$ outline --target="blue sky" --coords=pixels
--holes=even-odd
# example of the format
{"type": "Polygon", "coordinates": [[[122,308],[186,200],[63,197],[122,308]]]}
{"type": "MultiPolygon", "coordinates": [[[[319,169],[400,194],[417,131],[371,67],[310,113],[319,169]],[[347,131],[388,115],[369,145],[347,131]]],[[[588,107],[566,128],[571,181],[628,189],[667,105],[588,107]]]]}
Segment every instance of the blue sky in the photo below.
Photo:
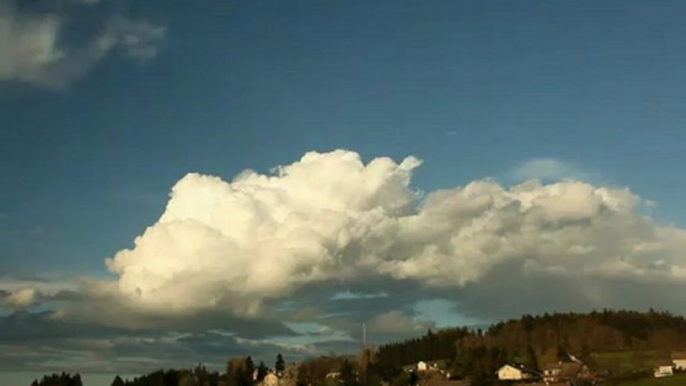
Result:
{"type": "MultiPolygon", "coordinates": [[[[1,0],[0,11],[0,47],[0,174],[4,182],[0,194],[0,283],[7,294],[33,282],[25,278],[34,275],[73,289],[78,278],[117,279],[119,274],[109,272],[103,260],[134,244],[134,239],[163,215],[171,187],[189,171],[218,176],[228,181],[248,167],[262,174],[279,165],[290,165],[310,151],[352,150],[365,162],[385,155],[399,162],[412,154],[424,161],[412,174],[411,189],[429,193],[492,177],[506,187],[532,177],[547,183],[572,178],[600,187],[627,188],[647,201],[638,210],[658,226],[681,230],[686,224],[686,208],[681,198],[686,185],[683,173],[686,111],[686,51],[683,1],[604,1],[432,1],[238,1],[184,2],[102,0],[90,3],[74,0],[25,2],[1,0]]],[[[388,302],[396,306],[380,321],[407,316],[444,326],[454,311],[447,303],[477,303],[471,295],[455,300],[443,293],[420,290],[400,300],[361,295],[346,302],[388,302]]],[[[384,287],[356,283],[355,288],[339,287],[331,293],[391,293],[384,287]]],[[[455,318],[461,322],[500,317],[472,309],[455,318]]],[[[328,308],[304,295],[295,301],[318,305],[330,313],[356,311],[328,308]]],[[[428,325],[419,323],[404,334],[416,333],[428,325]]],[[[341,321],[336,327],[343,331],[356,323],[341,321]]],[[[59,307],[49,298],[43,309],[59,307]]],[[[7,307],[3,315],[20,312],[7,307]]]]}
{"type": "Polygon", "coordinates": [[[149,1],[99,7],[155,21],[167,27],[167,36],[156,59],[139,66],[109,56],[94,64],[88,73],[58,91],[5,83],[2,95],[4,178],[10,182],[1,197],[8,231],[39,229],[45,232],[29,250],[5,242],[5,258],[14,264],[93,269],[102,268],[102,259],[130,242],[131,236],[156,219],[163,207],[169,187],[188,170],[230,177],[247,167],[262,170],[294,160],[307,150],[354,149],[367,158],[382,155],[401,157],[414,153],[426,161],[414,180],[421,189],[455,186],[483,176],[499,177],[515,164],[538,157],[559,159],[599,173],[611,183],[627,186],[661,204],[657,211],[665,221],[683,223],[686,215],[678,200],[686,181],[677,171],[686,134],[683,129],[684,51],[680,1],[648,6],[639,2],[527,2],[515,5],[502,2],[435,2],[430,6],[417,4],[299,2],[283,4],[237,2],[162,5],[149,1]]]}

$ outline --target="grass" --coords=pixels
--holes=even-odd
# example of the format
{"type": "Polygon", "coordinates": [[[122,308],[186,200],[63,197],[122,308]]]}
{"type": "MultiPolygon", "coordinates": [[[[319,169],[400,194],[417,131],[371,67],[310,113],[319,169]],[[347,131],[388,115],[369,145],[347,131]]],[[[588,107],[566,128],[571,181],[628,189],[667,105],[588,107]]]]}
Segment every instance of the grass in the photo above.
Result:
{"type": "Polygon", "coordinates": [[[655,365],[657,360],[670,358],[670,352],[657,350],[642,350],[634,351],[628,350],[626,351],[617,351],[596,353],[592,355],[596,362],[603,367],[609,368],[613,368],[620,373],[630,373],[639,370],[651,370],[655,365]]]}
{"type": "Polygon", "coordinates": [[[654,377],[642,379],[641,380],[629,381],[615,385],[618,386],[681,386],[686,385],[686,374],[677,374],[670,377],[658,378],[654,378],[654,377]]]}

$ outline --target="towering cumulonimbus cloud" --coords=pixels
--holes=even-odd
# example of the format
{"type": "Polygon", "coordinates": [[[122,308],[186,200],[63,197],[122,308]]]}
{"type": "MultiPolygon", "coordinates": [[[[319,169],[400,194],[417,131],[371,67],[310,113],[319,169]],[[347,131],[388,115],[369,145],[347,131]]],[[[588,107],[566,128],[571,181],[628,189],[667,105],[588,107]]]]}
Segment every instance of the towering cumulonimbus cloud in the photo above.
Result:
{"type": "Polygon", "coordinates": [[[516,262],[532,273],[563,276],[594,275],[645,280],[685,280],[686,260],[681,256],[686,246],[686,230],[656,225],[652,219],[640,213],[642,199],[624,188],[601,187],[578,181],[566,181],[544,185],[533,179],[508,189],[491,180],[474,181],[465,186],[422,194],[410,187],[411,174],[422,162],[411,156],[398,163],[388,158],[376,158],[365,164],[355,152],[338,150],[327,153],[308,153],[295,163],[277,168],[271,176],[245,171],[229,182],[216,177],[192,173],[182,178],[174,187],[162,218],[136,239],[134,248],[121,251],[106,261],[110,270],[119,275],[116,285],[119,294],[142,309],[169,312],[185,312],[212,307],[228,307],[238,314],[256,314],[264,300],[282,298],[307,284],[359,277],[380,277],[416,281],[431,287],[456,288],[478,281],[497,265],[516,262]]]}
{"type": "Polygon", "coordinates": [[[281,296],[296,287],[307,283],[355,274],[363,259],[345,252],[349,246],[362,240],[383,222],[410,212],[418,194],[408,188],[412,170],[419,165],[419,161],[411,156],[398,164],[387,158],[377,158],[365,166],[355,152],[335,151],[327,154],[308,153],[298,162],[278,168],[276,175],[268,176],[246,171],[228,183],[216,177],[190,174],[181,179],[172,190],[171,198],[161,219],[136,240],[135,249],[120,251],[108,264],[111,270],[120,274],[119,289],[140,303],[149,306],[188,308],[213,306],[228,301],[242,312],[254,312],[262,298],[281,296]]]}

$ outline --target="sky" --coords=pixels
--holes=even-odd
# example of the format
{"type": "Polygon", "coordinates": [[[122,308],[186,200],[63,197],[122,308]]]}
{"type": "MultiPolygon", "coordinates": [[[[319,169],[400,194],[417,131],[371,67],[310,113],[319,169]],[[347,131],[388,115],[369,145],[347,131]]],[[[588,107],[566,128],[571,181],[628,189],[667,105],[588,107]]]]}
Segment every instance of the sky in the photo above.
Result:
{"type": "Polygon", "coordinates": [[[289,361],[332,352],[349,353],[359,349],[362,323],[366,324],[370,343],[380,344],[424,333],[429,328],[484,324],[529,313],[617,308],[658,309],[686,315],[686,206],[683,201],[686,129],[686,48],[683,1],[300,1],[0,0],[0,301],[0,385],[23,386],[42,374],[61,370],[83,372],[88,386],[108,385],[116,373],[128,376],[161,368],[195,366],[199,361],[219,370],[230,356],[249,354],[271,365],[278,351],[289,361]]]}

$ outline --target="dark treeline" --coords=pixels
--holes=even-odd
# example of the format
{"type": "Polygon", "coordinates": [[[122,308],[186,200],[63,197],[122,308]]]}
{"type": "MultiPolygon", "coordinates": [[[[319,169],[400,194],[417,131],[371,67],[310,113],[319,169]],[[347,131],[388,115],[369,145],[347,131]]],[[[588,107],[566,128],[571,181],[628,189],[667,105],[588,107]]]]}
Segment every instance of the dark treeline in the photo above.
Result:
{"type": "Polygon", "coordinates": [[[456,351],[456,342],[471,334],[467,328],[452,328],[433,332],[429,330],[426,335],[401,342],[387,344],[380,347],[377,356],[379,362],[385,365],[401,366],[427,360],[431,361],[454,358],[456,351]]]}
{"type": "Polygon", "coordinates": [[[112,381],[112,386],[208,386],[215,386],[226,385],[225,381],[221,379],[223,377],[217,372],[208,372],[204,366],[199,366],[192,370],[185,369],[181,370],[168,369],[170,370],[158,370],[149,374],[143,375],[130,380],[123,380],[118,376],[112,381]]]}
{"type": "MultiPolygon", "coordinates": [[[[128,380],[124,380],[118,376],[112,381],[112,386],[253,386],[257,383],[261,382],[268,372],[267,366],[261,362],[255,366],[251,356],[233,358],[227,361],[226,372],[210,371],[203,365],[199,365],[192,369],[177,369],[160,370],[128,380]]],[[[278,354],[275,364],[276,371],[283,371],[285,364],[282,354],[278,354]]]]}
{"type": "Polygon", "coordinates": [[[31,384],[31,386],[83,386],[80,375],[76,374],[64,373],[59,374],[45,375],[42,379],[38,380],[34,380],[31,384]]]}
{"type": "Polygon", "coordinates": [[[324,386],[327,373],[343,370],[349,370],[348,366],[353,358],[338,356],[322,356],[301,362],[297,369],[296,380],[297,378],[297,386],[324,386]]]}
{"type": "Polygon", "coordinates": [[[675,349],[686,346],[686,319],[666,312],[656,312],[652,310],[646,313],[631,311],[605,310],[601,312],[594,311],[586,314],[572,313],[563,313],[547,314],[536,316],[526,315],[518,319],[501,322],[493,325],[485,332],[469,330],[465,328],[446,329],[435,333],[430,331],[424,336],[402,342],[386,344],[380,347],[378,353],[379,362],[386,364],[399,366],[414,363],[421,360],[455,359],[458,355],[460,350],[474,346],[496,347],[518,357],[525,356],[530,348],[538,354],[553,349],[561,349],[579,355],[583,352],[596,351],[608,351],[628,349],[675,349]]]}
{"type": "Polygon", "coordinates": [[[511,351],[521,352],[529,346],[541,353],[548,349],[561,348],[578,355],[590,351],[594,352],[632,349],[633,350],[670,350],[686,346],[686,319],[666,312],[656,312],[652,310],[645,312],[605,310],[601,312],[594,311],[587,314],[578,314],[572,313],[535,316],[526,315],[519,319],[495,324],[485,333],[485,342],[491,346],[499,346],[511,351]]]}

